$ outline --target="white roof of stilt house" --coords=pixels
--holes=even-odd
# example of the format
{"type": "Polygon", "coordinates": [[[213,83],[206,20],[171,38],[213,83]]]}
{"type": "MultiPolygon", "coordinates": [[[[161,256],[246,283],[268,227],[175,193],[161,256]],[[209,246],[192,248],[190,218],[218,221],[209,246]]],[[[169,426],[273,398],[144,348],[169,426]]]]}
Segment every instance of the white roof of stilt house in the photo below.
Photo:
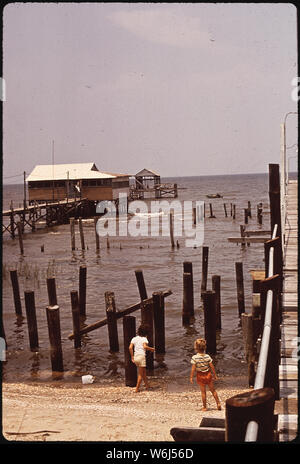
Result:
{"type": "Polygon", "coordinates": [[[151,176],[159,177],[160,175],[151,170],[145,168],[139,172],[134,176],[137,177],[145,177],[149,176],[153,177],[151,176]]]}
{"type": "Polygon", "coordinates": [[[89,163],[79,163],[65,164],[43,165],[37,165],[26,179],[26,181],[50,181],[54,179],[57,180],[67,180],[96,179],[115,178],[121,176],[129,176],[125,174],[116,174],[105,172],[100,172],[94,162],[89,163]]]}

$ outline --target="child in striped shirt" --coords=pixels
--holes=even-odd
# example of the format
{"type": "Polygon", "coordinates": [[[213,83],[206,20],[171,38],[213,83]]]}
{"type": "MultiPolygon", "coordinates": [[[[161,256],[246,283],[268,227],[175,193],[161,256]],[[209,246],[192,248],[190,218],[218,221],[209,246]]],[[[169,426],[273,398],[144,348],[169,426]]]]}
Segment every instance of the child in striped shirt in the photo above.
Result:
{"type": "Polygon", "coordinates": [[[206,341],[202,338],[195,340],[194,347],[197,352],[197,354],[192,357],[191,362],[192,366],[190,376],[190,382],[193,383],[194,372],[197,372],[197,382],[200,387],[203,405],[202,411],[206,411],[206,386],[207,384],[217,404],[218,410],[221,410],[221,404],[217,393],[214,387],[214,379],[217,379],[214,366],[212,362],[212,358],[207,354],[205,353],[206,345],[206,341]]]}

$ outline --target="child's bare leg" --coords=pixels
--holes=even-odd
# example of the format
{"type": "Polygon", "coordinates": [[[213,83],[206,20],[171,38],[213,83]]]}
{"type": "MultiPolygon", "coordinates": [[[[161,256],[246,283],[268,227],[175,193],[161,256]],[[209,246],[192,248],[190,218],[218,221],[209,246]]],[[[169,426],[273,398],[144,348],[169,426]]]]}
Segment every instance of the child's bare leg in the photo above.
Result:
{"type": "Polygon", "coordinates": [[[203,406],[202,409],[202,411],[206,411],[207,410],[206,405],[206,385],[204,385],[200,384],[201,393],[203,406]]]}
{"type": "Polygon", "coordinates": [[[138,375],[136,387],[135,391],[138,392],[142,381],[143,375],[142,377],[142,372],[140,371],[144,368],[138,367],[138,375]]]}
{"type": "Polygon", "coordinates": [[[218,410],[221,410],[221,404],[217,393],[214,387],[213,381],[212,383],[211,381],[208,385],[211,392],[216,402],[218,410]]]}
{"type": "Polygon", "coordinates": [[[146,367],[142,367],[141,370],[142,368],[142,377],[145,384],[146,389],[150,388],[149,387],[149,385],[146,373],[146,367]]]}

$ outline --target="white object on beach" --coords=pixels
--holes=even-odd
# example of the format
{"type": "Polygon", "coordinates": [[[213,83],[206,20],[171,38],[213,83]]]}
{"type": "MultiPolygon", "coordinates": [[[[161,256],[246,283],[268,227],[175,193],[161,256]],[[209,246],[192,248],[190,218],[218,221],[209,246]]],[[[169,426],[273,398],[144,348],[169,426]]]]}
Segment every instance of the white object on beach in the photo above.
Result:
{"type": "Polygon", "coordinates": [[[94,376],[90,375],[86,375],[82,376],[82,383],[85,384],[90,384],[94,382],[94,376]]]}

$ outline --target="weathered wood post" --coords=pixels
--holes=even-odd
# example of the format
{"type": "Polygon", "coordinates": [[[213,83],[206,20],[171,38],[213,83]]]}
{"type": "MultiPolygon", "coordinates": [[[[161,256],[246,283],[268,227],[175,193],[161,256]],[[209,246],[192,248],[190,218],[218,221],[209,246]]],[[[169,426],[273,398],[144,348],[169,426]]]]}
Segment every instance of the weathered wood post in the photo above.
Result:
{"type": "Polygon", "coordinates": [[[37,351],[38,347],[39,347],[38,332],[35,303],[34,295],[34,291],[24,291],[25,301],[25,306],[27,319],[30,350],[33,351],[37,351]]]}
{"type": "Polygon", "coordinates": [[[108,331],[109,340],[110,352],[118,352],[119,350],[118,332],[117,327],[116,310],[115,297],[113,292],[107,291],[109,292],[105,292],[105,299],[106,311],[108,331]]]}
{"type": "Polygon", "coordinates": [[[224,203],[223,205],[224,209],[225,217],[228,217],[227,212],[226,204],[224,203]]]}
{"type": "Polygon", "coordinates": [[[98,217],[94,217],[94,221],[95,233],[96,249],[96,251],[99,251],[100,249],[100,241],[99,236],[97,232],[97,227],[98,217]]]}
{"type": "Polygon", "coordinates": [[[129,350],[129,346],[132,339],[136,334],[136,318],[133,316],[125,316],[121,319],[123,319],[123,339],[124,343],[125,373],[125,385],[131,387],[135,387],[137,382],[137,369],[135,364],[131,360],[131,356],[129,350]]]}
{"type": "Polygon", "coordinates": [[[230,214],[231,218],[233,214],[233,205],[234,204],[230,203],[230,214]]]}
{"type": "Polygon", "coordinates": [[[174,235],[174,216],[173,211],[170,211],[169,216],[169,220],[170,234],[171,246],[173,250],[175,248],[174,235]]]}
{"type": "Polygon", "coordinates": [[[271,329],[269,347],[265,377],[265,381],[264,386],[273,388],[275,395],[275,399],[279,400],[279,374],[280,352],[280,314],[279,307],[280,285],[280,276],[277,274],[260,281],[261,295],[261,315],[262,325],[264,324],[267,294],[270,289],[273,293],[272,308],[271,329]]]}
{"type": "Polygon", "coordinates": [[[212,203],[209,203],[210,213],[210,218],[215,218],[215,215],[213,213],[212,203]]]}
{"type": "Polygon", "coordinates": [[[262,207],[262,203],[259,203],[257,206],[257,220],[260,225],[262,224],[262,216],[263,218],[262,213],[263,209],[262,207]]]}
{"type": "Polygon", "coordinates": [[[226,427],[225,438],[226,442],[244,442],[248,423],[253,421],[258,423],[258,431],[257,442],[272,442],[274,439],[274,411],[275,397],[273,389],[269,388],[261,388],[263,389],[258,389],[236,395],[226,400],[226,427]]]}
{"type": "Polygon", "coordinates": [[[236,206],[234,203],[233,208],[233,215],[232,216],[234,221],[236,218],[236,206]]]}
{"type": "Polygon", "coordinates": [[[249,387],[253,387],[255,382],[255,368],[254,345],[254,335],[253,318],[252,314],[243,313],[241,316],[242,327],[244,343],[246,359],[248,367],[248,379],[249,387]]]}
{"type": "Polygon", "coordinates": [[[278,226],[277,234],[281,239],[281,218],[280,195],[280,183],[279,164],[269,164],[269,188],[270,210],[271,230],[272,232],[276,223],[278,226]]]}
{"type": "Polygon", "coordinates": [[[221,284],[220,286],[221,281],[221,277],[218,275],[213,275],[212,278],[212,290],[215,292],[216,296],[216,329],[219,330],[221,329],[221,284]]]}
{"type": "Polygon", "coordinates": [[[79,303],[78,292],[76,291],[72,291],[70,292],[71,298],[71,302],[72,318],[73,324],[74,344],[74,348],[78,348],[81,347],[80,323],[80,318],[79,303]]]}
{"type": "MultiPolygon", "coordinates": [[[[142,318],[141,320],[142,324],[144,324],[148,326],[148,334],[147,339],[148,337],[149,346],[153,347],[153,302],[147,303],[142,302],[141,305],[142,310],[141,313],[142,318]]],[[[147,350],[146,353],[146,366],[149,373],[150,375],[153,371],[154,367],[154,359],[153,352],[147,350]]]]}
{"type": "Polygon", "coordinates": [[[10,223],[11,235],[14,240],[15,237],[15,227],[14,214],[13,205],[13,201],[11,201],[10,210],[10,223]]]}
{"type": "Polygon", "coordinates": [[[248,209],[247,207],[248,213],[248,217],[252,218],[251,209],[251,203],[252,202],[248,201],[248,209]]]}
{"type": "Polygon", "coordinates": [[[144,300],[148,298],[146,288],[144,279],[143,272],[142,270],[136,270],[135,273],[137,283],[140,296],[141,300],[144,300]]]}
{"type": "Polygon", "coordinates": [[[183,295],[182,318],[182,324],[184,325],[188,325],[192,322],[194,317],[193,304],[193,296],[192,281],[192,277],[191,273],[184,272],[183,275],[183,295]]]}
{"type": "Polygon", "coordinates": [[[243,263],[241,262],[237,262],[235,263],[236,277],[237,293],[238,307],[239,316],[241,316],[241,314],[245,312],[244,290],[243,269],[243,263]]]}
{"type": "Polygon", "coordinates": [[[202,248],[202,273],[201,290],[201,294],[206,290],[207,286],[208,266],[208,260],[209,248],[210,247],[204,246],[202,248]]]}
{"type": "Polygon", "coordinates": [[[24,253],[23,240],[22,233],[23,235],[22,226],[22,225],[19,221],[17,224],[18,236],[20,251],[20,252],[23,256],[24,253]]]}
{"type": "MultiPolygon", "coordinates": [[[[245,227],[244,225],[240,225],[240,232],[241,238],[245,238],[245,227]]],[[[245,247],[246,245],[245,241],[244,243],[243,241],[241,244],[242,247],[245,247]]]]}
{"type": "Polygon", "coordinates": [[[49,306],[53,306],[57,305],[56,283],[54,277],[49,277],[51,278],[47,278],[47,287],[49,303],[49,306]]]}
{"type": "Polygon", "coordinates": [[[212,355],[216,354],[216,300],[215,302],[216,295],[214,291],[204,291],[202,295],[203,300],[204,314],[204,323],[205,339],[207,344],[206,347],[207,353],[212,355]]]}
{"type": "Polygon", "coordinates": [[[85,250],[85,244],[83,228],[82,219],[80,216],[79,221],[79,229],[80,233],[81,245],[82,250],[85,250]]]}
{"type": "Polygon", "coordinates": [[[17,270],[11,270],[10,273],[11,280],[13,291],[14,302],[15,308],[15,312],[17,316],[22,316],[22,310],[20,294],[19,288],[19,284],[18,279],[17,270]]]}
{"type": "Polygon", "coordinates": [[[84,318],[86,317],[86,296],[87,276],[87,267],[84,265],[80,265],[79,272],[79,302],[80,316],[84,318]]]}
{"type": "Polygon", "coordinates": [[[154,329],[154,335],[155,345],[154,345],[156,353],[161,354],[165,354],[165,312],[163,292],[154,292],[152,296],[153,300],[153,307],[154,329]]]}
{"type": "Polygon", "coordinates": [[[193,212],[192,210],[193,214],[193,224],[196,225],[196,216],[197,218],[196,213],[196,207],[193,207],[193,212]]]}
{"type": "Polygon", "coordinates": [[[75,220],[74,218],[70,218],[70,226],[71,242],[71,247],[72,251],[74,251],[76,247],[75,238],[75,220]]]}
{"type": "Polygon", "coordinates": [[[246,207],[244,210],[244,223],[247,224],[248,224],[248,210],[246,207]]]}
{"type": "Polygon", "coordinates": [[[50,353],[51,359],[52,371],[63,372],[64,368],[63,367],[63,359],[61,338],[59,308],[58,304],[53,306],[47,306],[46,310],[48,327],[49,338],[50,344],[50,353]]]}
{"type": "Polygon", "coordinates": [[[190,289],[191,297],[190,295],[191,301],[190,305],[191,305],[189,312],[190,312],[191,317],[194,317],[194,293],[193,274],[193,267],[192,262],[185,261],[183,264],[183,271],[184,273],[188,273],[191,275],[190,279],[191,281],[189,285],[190,289]]]}

